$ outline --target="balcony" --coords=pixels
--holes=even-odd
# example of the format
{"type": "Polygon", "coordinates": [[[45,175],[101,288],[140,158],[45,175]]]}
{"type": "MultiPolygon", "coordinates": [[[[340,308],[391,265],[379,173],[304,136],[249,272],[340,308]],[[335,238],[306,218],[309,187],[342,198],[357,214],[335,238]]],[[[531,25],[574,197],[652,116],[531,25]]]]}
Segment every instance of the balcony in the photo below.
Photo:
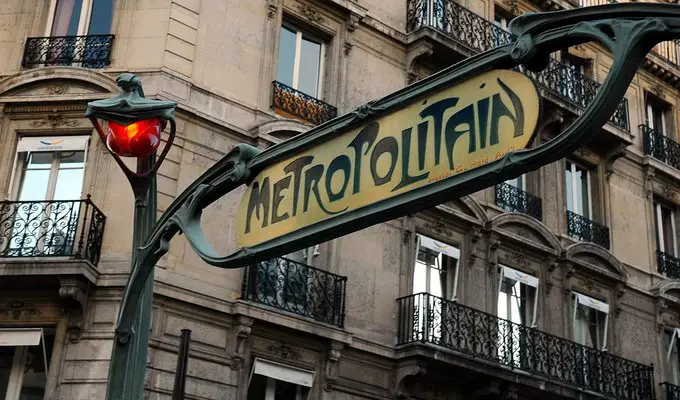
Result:
{"type": "Polygon", "coordinates": [[[662,383],[661,384],[661,385],[663,389],[664,396],[664,400],[680,400],[680,386],[679,386],[666,382],[662,383]]]}
{"type": "Polygon", "coordinates": [[[680,170],[680,144],[669,138],[663,134],[645,125],[640,125],[640,130],[643,135],[643,150],[646,155],[650,155],[676,169],[680,170]]]}
{"type": "Polygon", "coordinates": [[[277,81],[273,81],[272,104],[272,108],[285,116],[304,120],[315,125],[321,124],[337,116],[337,109],[334,107],[322,101],[277,81]]]}
{"type": "Polygon", "coordinates": [[[542,202],[540,198],[506,183],[502,183],[495,186],[495,201],[498,206],[508,211],[526,214],[538,220],[542,220],[542,202]]]}
{"type": "Polygon", "coordinates": [[[610,244],[609,231],[608,227],[599,224],[585,217],[570,211],[567,211],[568,234],[582,241],[594,243],[608,249],[610,248],[610,244]]]}
{"type": "Polygon", "coordinates": [[[325,323],[343,327],[345,312],[345,290],[347,278],[284,258],[275,258],[246,268],[242,289],[242,299],[258,303],[325,323]]]}
{"type": "MultiPolygon", "coordinates": [[[[515,40],[513,35],[453,1],[421,0],[408,0],[407,27],[408,32],[413,32],[421,28],[426,27],[433,29],[449,37],[471,53],[477,53],[511,43],[515,40]]],[[[582,109],[590,104],[601,84],[583,75],[566,65],[552,58],[548,67],[539,73],[525,72],[534,79],[539,87],[556,96],[563,101],[582,109]]],[[[625,97],[610,120],[613,125],[628,132],[628,105],[625,97]]]]}
{"type": "Polygon", "coordinates": [[[51,66],[78,65],[84,68],[90,68],[94,69],[103,68],[109,65],[114,35],[90,35],[84,36],[42,37],[28,37],[26,41],[21,65],[26,68],[41,66],[51,66]]]}
{"type": "Polygon", "coordinates": [[[572,387],[576,390],[595,392],[608,397],[623,400],[654,400],[653,377],[653,368],[525,326],[425,293],[421,293],[397,299],[399,311],[398,345],[419,344],[432,344],[489,363],[531,374],[531,380],[535,382],[538,377],[572,387]]]}
{"type": "Polygon", "coordinates": [[[100,255],[106,217],[94,204],[89,195],[83,200],[59,201],[6,201],[0,202],[0,258],[42,257],[68,257],[73,259],[86,260],[93,265],[97,265],[100,255]]]}
{"type": "Polygon", "coordinates": [[[673,279],[680,279],[680,258],[679,258],[658,250],[656,251],[658,268],[659,273],[673,279]]]}

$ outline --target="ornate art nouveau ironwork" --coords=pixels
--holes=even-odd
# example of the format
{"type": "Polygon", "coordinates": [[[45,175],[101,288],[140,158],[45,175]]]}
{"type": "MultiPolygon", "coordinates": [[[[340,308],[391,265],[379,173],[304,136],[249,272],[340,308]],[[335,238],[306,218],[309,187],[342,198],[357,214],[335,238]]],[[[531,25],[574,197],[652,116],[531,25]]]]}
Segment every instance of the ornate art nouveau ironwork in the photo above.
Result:
{"type": "Polygon", "coordinates": [[[89,35],[84,36],[43,37],[31,37],[26,40],[22,62],[22,66],[26,68],[38,65],[71,65],[79,62],[83,68],[104,68],[110,64],[111,51],[114,35],[89,35]]]}
{"type": "Polygon", "coordinates": [[[343,327],[344,321],[345,287],[347,278],[324,271],[313,267],[284,258],[275,258],[247,267],[245,272],[242,290],[242,299],[253,301],[319,321],[343,327]]]}
{"type": "Polygon", "coordinates": [[[680,259],[657,249],[656,253],[659,273],[665,275],[670,278],[675,279],[680,279],[680,259]]]}
{"type": "Polygon", "coordinates": [[[313,124],[318,125],[336,117],[338,112],[336,108],[322,101],[277,81],[273,81],[272,103],[272,107],[278,109],[295,117],[300,118],[313,124]]]}
{"type": "Polygon", "coordinates": [[[94,205],[89,196],[85,200],[53,201],[6,201],[0,202],[0,257],[70,256],[88,260],[96,265],[99,259],[106,216],[94,205]]]}
{"type": "MultiPolygon", "coordinates": [[[[474,52],[481,52],[511,43],[517,39],[514,35],[453,1],[442,2],[438,1],[416,0],[409,0],[407,26],[408,30],[412,31],[425,26],[444,32],[474,52]]],[[[583,75],[574,69],[550,57],[548,67],[539,72],[531,72],[521,68],[521,71],[532,77],[540,87],[568,102],[581,108],[587,107],[594,99],[597,91],[601,85],[597,82],[583,75]]],[[[609,121],[621,129],[628,130],[628,106],[627,101],[624,97],[609,121]]]]}
{"type": "Polygon", "coordinates": [[[680,169],[680,143],[678,143],[656,130],[645,125],[640,125],[640,130],[643,135],[643,149],[645,154],[650,155],[667,164],[677,169],[680,169]]]}
{"type": "Polygon", "coordinates": [[[509,211],[523,213],[531,216],[538,220],[542,220],[542,203],[541,198],[533,195],[527,192],[506,183],[501,183],[495,186],[495,199],[497,205],[509,211]]]}
{"type": "MultiPolygon", "coordinates": [[[[616,111],[635,73],[649,51],[658,43],[680,37],[680,8],[669,4],[629,3],[616,5],[538,14],[526,14],[513,20],[509,26],[515,41],[469,58],[438,73],[316,127],[305,133],[262,151],[247,145],[238,145],[180,194],[142,239],[134,241],[142,244],[135,253],[132,269],[119,313],[110,376],[119,377],[127,367],[126,359],[145,350],[148,331],[135,331],[137,316],[151,311],[151,303],[142,294],[156,263],[168,250],[170,240],[181,231],[197,255],[208,264],[223,268],[235,268],[264,261],[392,219],[419,211],[486,188],[563,158],[589,142],[616,111]],[[338,214],[319,223],[299,229],[255,246],[241,249],[230,255],[221,255],[213,249],[201,228],[202,210],[228,193],[247,183],[257,173],[291,155],[307,151],[342,132],[362,126],[378,117],[409,105],[428,95],[490,70],[515,68],[519,65],[535,73],[550,65],[550,54],[566,46],[574,46],[595,40],[613,55],[612,67],[593,99],[573,123],[560,134],[537,147],[508,153],[502,158],[468,171],[355,211],[338,214]]],[[[626,399],[651,398],[651,368],[604,354],[597,361],[603,367],[591,376],[598,376],[596,389],[626,399]],[[623,378],[638,376],[632,380],[623,378]]],[[[480,343],[478,334],[472,336],[481,352],[497,340],[490,337],[480,343]]],[[[131,385],[143,388],[143,359],[140,374],[131,385]]],[[[559,357],[553,356],[537,364],[546,366],[559,357]]],[[[536,373],[556,374],[554,367],[540,370],[536,373]]],[[[589,357],[574,355],[570,360],[588,361],[589,357]]],[[[578,374],[578,369],[565,367],[566,373],[578,374]]],[[[557,338],[542,343],[564,343],[557,338]]],[[[144,220],[139,224],[151,224],[153,220],[144,220]]],[[[546,350],[538,355],[555,354],[546,350]]],[[[577,379],[564,375],[564,379],[577,379]]]]}
{"type": "Polygon", "coordinates": [[[680,386],[675,385],[668,382],[665,382],[660,384],[663,388],[663,391],[665,394],[664,400],[680,400],[680,386]]]}
{"type": "Polygon", "coordinates": [[[567,216],[568,234],[582,241],[591,242],[599,245],[607,249],[610,247],[609,228],[578,214],[571,211],[566,211],[567,216]]]}
{"type": "Polygon", "coordinates": [[[521,370],[550,379],[623,400],[654,400],[653,368],[589,347],[519,324],[498,317],[472,308],[425,293],[420,293],[398,299],[399,316],[398,321],[398,346],[416,342],[434,344],[508,367],[521,370]]]}

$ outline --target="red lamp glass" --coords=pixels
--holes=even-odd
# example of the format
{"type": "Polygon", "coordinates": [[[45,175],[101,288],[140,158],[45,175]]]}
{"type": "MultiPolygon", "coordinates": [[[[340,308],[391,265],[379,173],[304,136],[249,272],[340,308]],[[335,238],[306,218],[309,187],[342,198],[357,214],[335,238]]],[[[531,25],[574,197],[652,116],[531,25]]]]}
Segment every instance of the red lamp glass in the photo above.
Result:
{"type": "Polygon", "coordinates": [[[125,157],[144,157],[154,153],[160,145],[160,138],[164,125],[162,120],[158,118],[137,121],[127,125],[121,125],[111,121],[107,122],[107,133],[106,142],[109,149],[118,156],[125,157]]]}

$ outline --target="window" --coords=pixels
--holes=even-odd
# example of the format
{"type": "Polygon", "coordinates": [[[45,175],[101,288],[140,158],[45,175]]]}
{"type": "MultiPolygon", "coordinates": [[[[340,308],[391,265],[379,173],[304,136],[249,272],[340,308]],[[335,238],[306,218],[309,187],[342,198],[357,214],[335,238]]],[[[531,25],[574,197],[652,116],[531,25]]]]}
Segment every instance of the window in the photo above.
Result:
{"type": "Polygon", "coordinates": [[[657,249],[662,252],[672,256],[677,256],[677,245],[675,233],[675,226],[674,213],[672,209],[655,201],[654,203],[655,215],[656,233],[657,249]]]}
{"type": "Polygon", "coordinates": [[[574,317],[573,321],[574,329],[574,340],[578,343],[582,345],[600,350],[606,350],[606,345],[608,318],[609,306],[605,303],[579,293],[574,293],[574,317]]]}
{"type": "Polygon", "coordinates": [[[47,36],[65,36],[88,35],[97,35],[110,34],[113,10],[113,0],[52,0],[51,7],[52,13],[52,17],[47,36]]]}
{"type": "Polygon", "coordinates": [[[680,328],[666,328],[664,331],[664,341],[667,349],[666,358],[666,381],[676,385],[680,385],[680,354],[678,351],[680,328]]]}
{"type": "Polygon", "coordinates": [[[257,358],[256,357],[252,372],[247,396],[247,400],[307,400],[313,382],[314,376],[313,372],[257,358]]]}
{"type": "Polygon", "coordinates": [[[646,95],[646,121],[648,127],[665,136],[669,135],[669,129],[667,117],[670,111],[670,107],[665,103],[648,94],[646,95]]]}
{"type": "Polygon", "coordinates": [[[426,236],[418,235],[417,255],[413,278],[413,293],[427,293],[435,296],[448,298],[449,285],[451,285],[451,298],[455,301],[457,293],[457,287],[458,265],[460,258],[460,250],[453,246],[436,241],[426,236]],[[448,278],[452,272],[454,276],[448,278]]]}
{"type": "Polygon", "coordinates": [[[522,175],[516,178],[508,180],[505,181],[505,183],[518,189],[524,191],[526,191],[526,175],[522,175]]]}
{"type": "Polygon", "coordinates": [[[519,368],[529,363],[528,342],[528,331],[525,327],[535,327],[537,311],[537,298],[536,294],[539,282],[536,277],[502,265],[500,269],[497,309],[499,319],[498,324],[499,345],[498,354],[502,364],[512,364],[519,368]]]}
{"type": "Polygon", "coordinates": [[[14,203],[14,210],[6,210],[12,213],[14,221],[9,227],[6,223],[4,227],[13,231],[2,233],[3,237],[12,238],[0,247],[0,254],[4,256],[59,255],[69,255],[75,242],[76,228],[78,221],[84,173],[87,143],[89,138],[85,135],[71,137],[24,137],[19,140],[15,162],[15,171],[11,180],[14,195],[18,202],[14,203]]]}
{"type": "Polygon", "coordinates": [[[590,174],[589,170],[571,161],[566,161],[566,169],[565,182],[566,192],[567,210],[590,219],[592,218],[591,192],[590,179],[590,174]]]}
{"type": "Polygon", "coordinates": [[[316,98],[322,98],[325,52],[325,44],[319,39],[290,26],[283,25],[280,30],[279,51],[276,80],[299,91],[316,98]]]}
{"type": "Polygon", "coordinates": [[[588,76],[588,69],[589,61],[571,54],[567,50],[562,51],[561,59],[566,68],[562,69],[561,94],[571,101],[582,106],[587,106],[590,99],[587,99],[584,90],[585,86],[584,77],[588,76]]]}
{"type": "Polygon", "coordinates": [[[45,329],[0,329],[0,399],[7,400],[25,400],[42,399],[45,395],[48,368],[51,357],[55,331],[53,328],[45,329]]]}

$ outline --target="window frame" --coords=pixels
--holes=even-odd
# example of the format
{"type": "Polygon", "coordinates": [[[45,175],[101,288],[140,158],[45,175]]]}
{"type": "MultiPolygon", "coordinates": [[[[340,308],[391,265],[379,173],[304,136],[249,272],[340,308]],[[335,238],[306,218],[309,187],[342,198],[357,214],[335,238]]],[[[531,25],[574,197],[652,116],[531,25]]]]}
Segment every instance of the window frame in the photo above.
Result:
{"type": "Polygon", "coordinates": [[[665,208],[670,214],[670,220],[672,236],[672,255],[676,258],[678,254],[677,249],[677,235],[675,219],[675,212],[673,208],[659,202],[661,201],[653,200],[655,219],[655,227],[657,242],[657,249],[662,252],[669,254],[671,253],[666,248],[664,237],[665,224],[663,221],[662,208],[665,208]]]}
{"type": "Polygon", "coordinates": [[[565,162],[564,174],[565,182],[565,197],[567,210],[594,221],[593,215],[591,171],[588,167],[571,159],[566,159],[565,162]],[[586,179],[586,192],[588,208],[588,216],[586,217],[581,209],[584,201],[577,201],[576,196],[577,190],[576,179],[575,179],[577,167],[585,171],[586,179]],[[570,166],[569,170],[571,174],[571,191],[572,197],[571,201],[574,206],[574,210],[569,210],[568,204],[569,204],[568,200],[569,190],[566,190],[567,182],[567,166],[570,166]]]}
{"type": "MultiPolygon", "coordinates": [[[[5,344],[1,346],[13,347],[14,351],[7,384],[7,391],[4,393],[0,393],[0,400],[19,400],[22,391],[25,375],[25,368],[29,353],[29,347],[40,346],[43,361],[45,378],[45,391],[49,387],[48,383],[49,377],[50,367],[54,354],[51,355],[50,360],[47,359],[46,336],[43,328],[32,328],[28,327],[24,328],[13,328],[0,328],[0,333],[9,331],[22,332],[34,332],[39,331],[39,336],[38,343],[27,343],[5,344]]],[[[52,343],[52,353],[56,339],[56,334],[52,343]]]]}
{"type": "MultiPolygon", "coordinates": [[[[585,347],[589,347],[587,345],[578,340],[582,335],[576,333],[577,327],[576,321],[577,319],[577,315],[579,304],[594,311],[605,314],[604,325],[602,328],[601,346],[599,342],[593,348],[602,351],[607,351],[609,322],[609,304],[604,301],[599,300],[575,291],[572,291],[573,303],[574,301],[572,320],[572,330],[575,342],[585,347]],[[583,300],[585,301],[579,301],[579,299],[583,300]],[[606,311],[602,309],[603,307],[606,311]]],[[[599,320],[597,328],[599,332],[599,320]]]]}
{"type": "Polygon", "coordinates": [[[645,99],[645,120],[646,126],[661,134],[665,137],[669,137],[668,113],[672,115],[672,106],[646,92],[645,99]],[[661,127],[656,127],[654,115],[657,110],[660,113],[661,127]]]}
{"type": "Polygon", "coordinates": [[[248,380],[248,384],[246,392],[246,398],[248,396],[254,375],[260,375],[266,379],[265,398],[262,400],[275,400],[275,396],[276,382],[280,381],[294,384],[297,388],[295,400],[308,400],[311,396],[313,386],[316,379],[316,375],[315,371],[297,367],[298,366],[289,365],[263,358],[255,357],[253,360],[248,380]],[[259,364],[272,366],[275,368],[283,369],[300,373],[306,374],[311,381],[306,385],[301,383],[283,379],[277,379],[277,377],[268,375],[263,373],[256,373],[256,369],[259,364]]]}
{"type": "MultiPolygon", "coordinates": [[[[440,297],[449,301],[448,291],[449,285],[451,288],[451,293],[450,300],[455,302],[457,301],[458,281],[460,272],[461,256],[462,252],[459,246],[446,243],[423,234],[416,233],[416,243],[413,264],[413,271],[411,274],[411,294],[423,293],[415,291],[415,270],[419,261],[418,258],[421,246],[428,249],[433,252],[438,251],[438,257],[442,257],[441,264],[441,268],[449,277],[451,268],[453,268],[453,281],[447,280],[445,287],[442,287],[442,293],[440,297]],[[422,244],[422,238],[433,242],[435,246],[440,246],[443,250],[434,249],[422,244]],[[458,255],[449,255],[445,253],[449,251],[458,255]],[[455,260],[455,262],[447,261],[443,257],[455,260]]],[[[431,294],[429,289],[431,276],[431,269],[435,269],[426,264],[425,266],[426,272],[425,280],[426,284],[426,289],[425,293],[431,294]]]]}
{"type": "MultiPolygon", "coordinates": [[[[507,279],[514,281],[515,285],[519,284],[520,290],[522,285],[534,288],[533,300],[531,306],[531,319],[530,324],[521,323],[521,325],[527,326],[533,328],[537,327],[538,296],[540,283],[539,278],[531,274],[523,272],[503,264],[499,264],[499,275],[497,293],[497,299],[496,303],[497,307],[496,314],[498,317],[499,313],[498,306],[500,302],[500,293],[506,293],[507,302],[513,301],[512,300],[513,295],[502,291],[504,280],[507,279]],[[521,281],[519,275],[523,275],[525,282],[521,281]],[[533,285],[528,282],[535,280],[535,284],[533,285]]],[[[504,318],[507,320],[513,322],[511,318],[504,318]]],[[[508,316],[510,310],[508,308],[508,316]]]]}
{"type": "Polygon", "coordinates": [[[284,16],[284,18],[279,28],[276,59],[276,67],[274,70],[275,80],[278,80],[278,73],[280,60],[281,30],[286,29],[295,33],[296,38],[295,43],[292,81],[290,87],[301,92],[299,88],[299,73],[301,54],[302,40],[306,38],[309,42],[317,43],[320,45],[319,58],[319,64],[318,79],[316,93],[312,94],[306,94],[320,100],[324,100],[326,60],[328,41],[321,36],[316,34],[309,29],[305,29],[284,16]]]}
{"type": "Polygon", "coordinates": [[[671,328],[667,327],[667,328],[663,330],[662,334],[666,334],[670,333],[671,339],[666,352],[665,362],[667,371],[666,372],[666,379],[668,380],[670,375],[672,375],[672,383],[676,385],[680,384],[680,328],[671,328]],[[674,348],[676,359],[674,365],[670,364],[670,359],[673,353],[674,348]],[[667,332],[670,328],[671,332],[667,332]]]}

